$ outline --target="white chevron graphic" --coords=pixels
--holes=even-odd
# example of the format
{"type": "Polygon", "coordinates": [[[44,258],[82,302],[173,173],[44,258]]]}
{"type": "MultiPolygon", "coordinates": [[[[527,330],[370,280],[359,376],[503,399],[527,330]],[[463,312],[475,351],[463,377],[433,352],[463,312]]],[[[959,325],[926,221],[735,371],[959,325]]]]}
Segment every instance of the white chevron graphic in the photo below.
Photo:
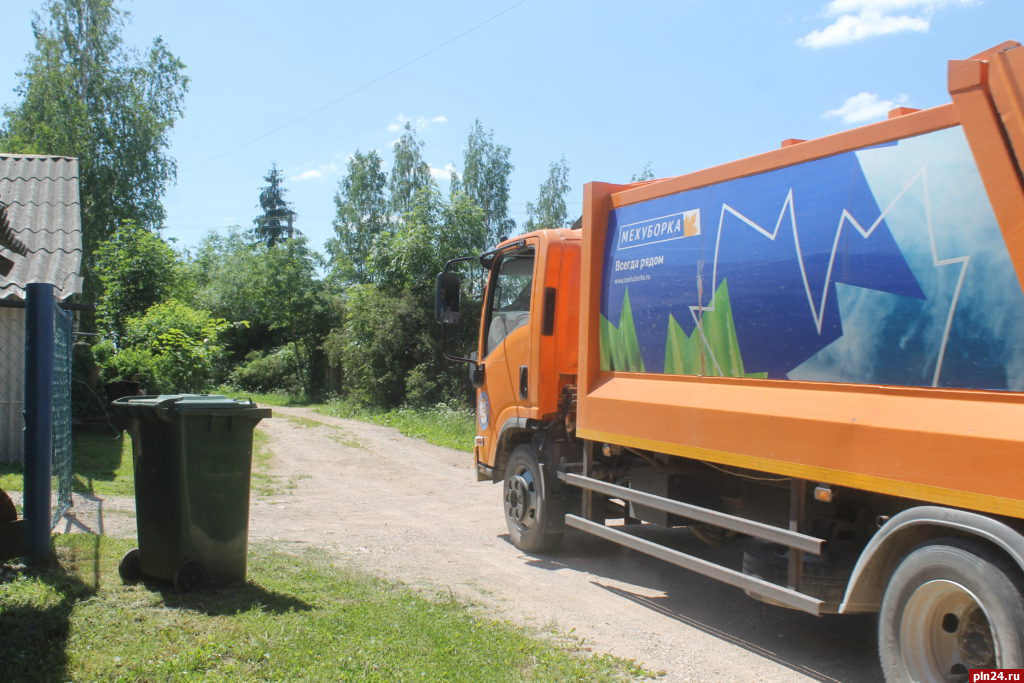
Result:
{"type": "MultiPolygon", "coordinates": [[[[970,260],[968,255],[945,258],[939,258],[932,221],[926,168],[921,168],[881,213],[877,219],[866,228],[845,208],[841,211],[833,242],[823,285],[817,304],[806,272],[796,216],[794,193],[791,186],[788,191],[773,229],[769,230],[750,219],[728,204],[723,203],[718,226],[712,270],[712,288],[717,287],[717,271],[725,218],[727,214],[734,216],[751,229],[772,241],[778,237],[788,214],[788,224],[792,229],[795,251],[810,312],[820,336],[830,287],[832,283],[834,263],[844,229],[849,225],[865,239],[869,238],[890,212],[915,184],[920,184],[933,265],[937,268],[960,264],[960,271],[947,315],[932,382],[932,386],[938,386],[950,331],[970,260]]],[[[707,353],[719,375],[723,374],[719,363],[715,357],[702,328],[701,316],[704,311],[714,311],[713,296],[710,305],[706,306],[702,303],[689,308],[707,353]]],[[[698,300],[703,302],[702,260],[698,265],[697,280],[698,300]]]]}

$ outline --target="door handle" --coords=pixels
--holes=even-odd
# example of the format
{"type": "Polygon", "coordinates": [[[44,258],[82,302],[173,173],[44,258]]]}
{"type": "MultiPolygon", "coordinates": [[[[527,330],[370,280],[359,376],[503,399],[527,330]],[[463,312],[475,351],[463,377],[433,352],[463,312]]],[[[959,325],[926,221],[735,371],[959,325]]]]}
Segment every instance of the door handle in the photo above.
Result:
{"type": "Polygon", "coordinates": [[[524,365],[520,366],[519,379],[519,395],[521,399],[526,400],[529,394],[528,389],[529,376],[528,371],[528,366],[524,365]]]}

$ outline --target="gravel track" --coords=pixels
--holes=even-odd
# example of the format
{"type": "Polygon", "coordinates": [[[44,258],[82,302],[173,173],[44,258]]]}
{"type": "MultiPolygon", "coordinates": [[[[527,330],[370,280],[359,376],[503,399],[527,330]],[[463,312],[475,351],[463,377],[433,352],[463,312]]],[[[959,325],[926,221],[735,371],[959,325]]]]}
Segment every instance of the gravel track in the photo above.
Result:
{"type": "MultiPolygon", "coordinates": [[[[582,638],[587,648],[635,660],[650,670],[665,672],[664,681],[844,681],[864,683],[882,680],[876,657],[873,617],[815,617],[755,602],[740,591],[580,533],[569,532],[559,553],[542,556],[525,555],[509,542],[502,513],[500,486],[475,482],[470,455],[407,438],[390,428],[320,415],[306,408],[274,408],[274,418],[260,423],[274,455],[269,472],[279,492],[252,498],[249,541],[321,547],[361,569],[434,592],[452,593],[479,606],[485,615],[582,638]]],[[[133,500],[76,496],[73,516],[60,530],[85,530],[123,536],[134,536],[133,500]]],[[[676,531],[678,548],[699,541],[676,531]]]]}

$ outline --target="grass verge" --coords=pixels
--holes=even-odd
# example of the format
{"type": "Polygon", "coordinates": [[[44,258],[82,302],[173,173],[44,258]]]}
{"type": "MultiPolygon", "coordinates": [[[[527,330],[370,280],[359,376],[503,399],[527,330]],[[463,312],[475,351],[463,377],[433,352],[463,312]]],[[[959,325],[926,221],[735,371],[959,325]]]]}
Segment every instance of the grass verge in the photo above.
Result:
{"type": "Polygon", "coordinates": [[[251,548],[247,583],[180,596],[159,584],[122,586],[116,565],[130,543],[107,537],[75,534],[55,537],[58,561],[30,568],[0,569],[0,647],[0,680],[79,681],[143,680],[294,680],[599,681],[635,679],[646,674],[633,663],[606,656],[584,656],[579,649],[536,638],[507,623],[483,619],[461,603],[448,598],[429,599],[401,585],[381,581],[332,564],[326,555],[314,550],[295,556],[260,547],[251,548]]]}
{"type": "Polygon", "coordinates": [[[216,393],[237,399],[249,399],[262,406],[309,406],[310,402],[298,397],[285,393],[278,392],[270,393],[258,393],[246,392],[226,387],[220,387],[216,393]]]}
{"type": "Polygon", "coordinates": [[[346,399],[336,400],[325,403],[309,403],[293,396],[278,393],[266,394],[241,393],[222,387],[220,392],[235,398],[248,398],[262,406],[303,406],[325,415],[358,420],[396,428],[404,435],[426,441],[432,444],[472,453],[475,430],[475,417],[473,411],[456,409],[443,404],[428,408],[402,408],[390,410],[367,407],[346,399]]]}
{"type": "Polygon", "coordinates": [[[472,411],[455,409],[442,404],[432,408],[420,409],[402,408],[388,411],[364,407],[352,401],[342,400],[319,405],[310,406],[316,411],[326,415],[365,421],[396,428],[404,435],[423,440],[435,445],[471,452],[475,435],[475,419],[472,411]]]}

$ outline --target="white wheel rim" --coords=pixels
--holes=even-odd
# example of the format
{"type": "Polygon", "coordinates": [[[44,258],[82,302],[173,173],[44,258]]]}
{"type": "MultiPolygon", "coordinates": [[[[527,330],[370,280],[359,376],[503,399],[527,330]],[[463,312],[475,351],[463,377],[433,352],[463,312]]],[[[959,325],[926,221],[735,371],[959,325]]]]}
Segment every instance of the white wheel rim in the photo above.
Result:
{"type": "Polygon", "coordinates": [[[900,625],[900,648],[907,671],[912,681],[967,681],[968,670],[974,668],[997,668],[999,659],[998,645],[991,630],[990,621],[983,605],[971,591],[955,581],[943,579],[926,582],[916,589],[905,606],[900,625]]]}

